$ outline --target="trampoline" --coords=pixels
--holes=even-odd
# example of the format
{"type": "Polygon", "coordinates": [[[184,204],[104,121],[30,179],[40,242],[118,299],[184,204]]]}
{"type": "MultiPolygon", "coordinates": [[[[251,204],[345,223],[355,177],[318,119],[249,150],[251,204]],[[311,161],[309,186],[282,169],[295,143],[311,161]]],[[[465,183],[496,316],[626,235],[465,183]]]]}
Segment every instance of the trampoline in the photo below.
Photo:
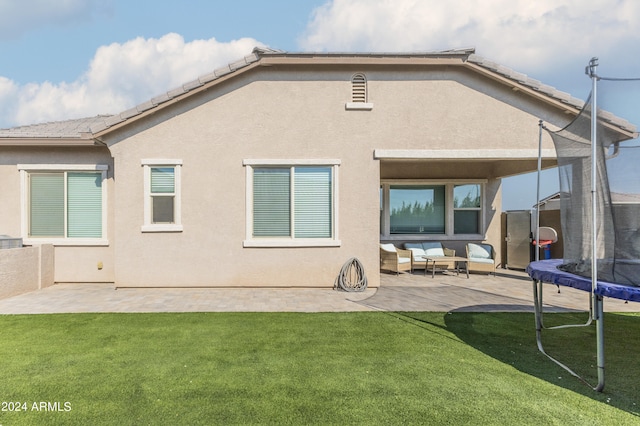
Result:
{"type": "MultiPolygon", "coordinates": [[[[557,155],[560,184],[561,223],[564,242],[563,259],[538,260],[540,251],[536,250],[536,260],[528,265],[526,271],[532,279],[537,343],[539,350],[554,362],[599,392],[604,389],[604,297],[640,303],[640,184],[640,148],[637,140],[638,134],[633,125],[597,108],[597,82],[601,80],[638,82],[640,79],[607,79],[596,74],[597,58],[593,58],[586,70],[592,81],[592,91],[580,114],[565,128],[556,131],[548,130],[540,120],[540,153],[542,144],[542,129],[547,130],[553,140],[557,155]],[[596,339],[598,384],[594,386],[546,352],[542,343],[542,331],[560,328],[590,326],[594,321],[596,328],[596,339]],[[545,283],[569,287],[590,293],[589,302],[589,318],[585,323],[545,327],[543,319],[543,288],[545,283]]],[[[538,156],[538,201],[540,198],[540,171],[541,160],[538,156]]],[[[538,211],[536,240],[540,240],[539,215],[538,211]]]]}
{"type": "Polygon", "coordinates": [[[612,298],[635,302],[640,302],[640,287],[630,286],[598,280],[594,285],[592,279],[561,270],[563,263],[562,258],[530,262],[525,271],[533,279],[533,294],[537,345],[540,351],[551,360],[577,378],[600,393],[604,388],[605,382],[604,370],[605,366],[604,359],[604,297],[612,298]],[[572,327],[588,327],[596,320],[596,340],[598,379],[598,385],[593,385],[567,366],[546,352],[542,343],[542,332],[545,328],[549,330],[572,327]],[[550,284],[569,287],[591,293],[589,308],[589,318],[584,324],[570,324],[553,327],[545,327],[543,317],[543,287],[545,283],[550,284]]]}
{"type": "MultiPolygon", "coordinates": [[[[573,274],[559,269],[563,262],[561,258],[531,262],[525,270],[533,280],[538,282],[570,287],[580,290],[591,292],[592,288],[592,279],[573,274]]],[[[598,281],[593,293],[598,296],[613,298],[627,301],[640,302],[640,288],[603,281],[598,281]]]]}

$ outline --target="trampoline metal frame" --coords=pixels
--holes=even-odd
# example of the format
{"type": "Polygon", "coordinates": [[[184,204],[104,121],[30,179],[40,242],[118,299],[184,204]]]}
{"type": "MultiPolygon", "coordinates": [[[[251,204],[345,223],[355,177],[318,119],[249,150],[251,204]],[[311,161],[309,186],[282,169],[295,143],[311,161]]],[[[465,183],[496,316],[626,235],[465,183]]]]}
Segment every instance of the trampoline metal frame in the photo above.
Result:
{"type": "MultiPolygon", "coordinates": [[[[543,281],[533,279],[534,305],[536,328],[536,337],[538,349],[551,360],[595,390],[600,392],[604,389],[605,381],[603,297],[595,293],[598,285],[597,278],[597,261],[596,257],[597,249],[596,233],[597,225],[597,187],[596,183],[597,175],[596,164],[597,134],[597,85],[598,77],[596,71],[598,64],[598,59],[594,57],[590,61],[584,72],[592,79],[591,141],[591,160],[592,164],[591,168],[592,234],[591,242],[592,247],[591,266],[592,282],[590,295],[589,318],[585,324],[570,324],[548,328],[553,329],[572,327],[582,327],[589,326],[596,321],[597,368],[598,384],[593,387],[588,381],[545,351],[542,342],[542,332],[544,328],[543,315],[543,281]]],[[[540,128],[538,170],[538,196],[536,230],[536,241],[539,241],[539,217],[541,158],[542,134],[543,124],[541,119],[539,123],[540,128]]],[[[538,251],[536,249],[536,260],[539,260],[538,251]]]]}
{"type": "Polygon", "coordinates": [[[604,367],[604,336],[603,329],[604,325],[603,306],[603,300],[602,296],[597,295],[592,292],[589,298],[589,317],[586,323],[574,324],[567,324],[551,327],[545,327],[543,319],[544,310],[543,307],[543,290],[544,282],[540,280],[534,279],[533,284],[534,308],[536,328],[536,340],[539,351],[552,361],[578,379],[600,393],[604,388],[605,382],[604,367]],[[596,325],[597,359],[598,384],[594,386],[583,377],[561,362],[549,354],[544,348],[542,341],[542,332],[544,329],[549,330],[590,326],[595,319],[596,325]]]}

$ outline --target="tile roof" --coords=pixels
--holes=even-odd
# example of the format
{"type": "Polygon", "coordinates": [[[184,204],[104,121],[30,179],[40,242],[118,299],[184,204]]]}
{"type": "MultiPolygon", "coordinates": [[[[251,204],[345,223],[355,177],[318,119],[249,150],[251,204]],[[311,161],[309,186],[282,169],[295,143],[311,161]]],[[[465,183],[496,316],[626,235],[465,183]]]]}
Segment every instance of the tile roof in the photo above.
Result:
{"type": "Polygon", "coordinates": [[[91,139],[91,127],[99,123],[103,123],[105,119],[109,119],[110,115],[97,115],[99,116],[84,118],[53,122],[49,122],[4,129],[0,129],[0,138],[18,138],[22,139],[35,138],[68,139],[91,139]]]}
{"type": "Polygon", "coordinates": [[[471,54],[468,58],[469,62],[474,63],[480,66],[541,93],[561,101],[562,102],[580,109],[584,106],[584,101],[580,99],[573,97],[569,94],[558,90],[551,86],[543,84],[539,81],[501,65],[475,54],[471,54]]]}
{"type": "MultiPolygon", "coordinates": [[[[292,53],[275,49],[256,47],[250,55],[166,92],[134,107],[115,115],[104,115],[76,120],[39,124],[8,129],[0,129],[0,138],[85,138],[104,131],[112,127],[160,106],[212,82],[258,62],[263,58],[270,57],[335,58],[339,57],[354,58],[431,58],[456,57],[489,71],[576,109],[582,109],[583,101],[534,79],[475,54],[475,48],[457,49],[417,53],[292,53]]],[[[634,125],[611,114],[605,113],[604,119],[621,128],[634,132],[636,129],[634,125]]]]}
{"type": "Polygon", "coordinates": [[[215,70],[198,78],[151,99],[119,114],[113,115],[95,123],[91,127],[92,133],[98,133],[120,123],[183,95],[204,85],[252,64],[259,61],[261,54],[268,52],[283,52],[270,49],[255,48],[251,55],[247,55],[242,59],[215,70]]]}

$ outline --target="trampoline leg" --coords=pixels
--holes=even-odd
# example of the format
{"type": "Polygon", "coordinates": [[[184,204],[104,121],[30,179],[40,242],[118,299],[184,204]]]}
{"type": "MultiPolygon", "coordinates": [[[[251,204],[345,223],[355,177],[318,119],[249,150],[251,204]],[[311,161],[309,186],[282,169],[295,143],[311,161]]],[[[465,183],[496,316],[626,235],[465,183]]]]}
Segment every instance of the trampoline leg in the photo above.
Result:
{"type": "Polygon", "coordinates": [[[596,322],[597,357],[598,385],[593,389],[600,392],[604,389],[605,381],[605,367],[604,344],[604,326],[603,303],[603,296],[595,295],[593,296],[594,310],[594,314],[596,322]]]}
{"type": "Polygon", "coordinates": [[[543,282],[537,280],[533,280],[533,286],[534,308],[536,327],[536,340],[539,351],[552,361],[578,379],[596,391],[601,392],[604,388],[604,338],[603,315],[603,300],[601,296],[593,295],[590,298],[590,314],[586,324],[574,324],[564,325],[548,328],[553,329],[572,327],[580,327],[589,326],[594,319],[596,323],[597,353],[598,383],[595,387],[567,366],[547,353],[544,348],[542,341],[542,330],[544,329],[543,312],[543,282]]]}
{"type": "Polygon", "coordinates": [[[545,353],[542,343],[542,339],[541,334],[544,327],[542,318],[543,312],[542,291],[543,283],[537,280],[533,280],[533,288],[534,308],[536,331],[536,339],[537,345],[539,349],[542,353],[545,353]]]}

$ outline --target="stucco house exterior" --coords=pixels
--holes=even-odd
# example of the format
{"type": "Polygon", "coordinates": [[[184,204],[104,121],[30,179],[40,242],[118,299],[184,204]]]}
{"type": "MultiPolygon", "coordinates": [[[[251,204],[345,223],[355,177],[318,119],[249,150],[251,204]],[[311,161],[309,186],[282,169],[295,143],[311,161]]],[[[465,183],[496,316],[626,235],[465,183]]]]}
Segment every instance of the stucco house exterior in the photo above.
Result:
{"type": "MultiPolygon", "coordinates": [[[[479,56],[471,49],[406,54],[292,53],[257,48],[249,56],[122,113],[0,130],[0,234],[23,238],[24,245],[54,245],[54,282],[108,282],[120,287],[241,287],[332,287],[343,263],[354,256],[362,262],[371,288],[379,285],[379,243],[437,240],[463,254],[466,241],[485,241],[500,247],[501,178],[537,169],[539,121],[561,128],[575,116],[584,102],[479,56]],[[428,226],[411,224],[411,209],[432,208],[428,226]],[[411,201],[418,198],[427,202],[417,207],[411,201]]],[[[555,154],[551,140],[543,135],[543,167],[555,166],[555,154]]],[[[634,129],[626,122],[612,122],[615,131],[631,133],[634,129]]]]}

